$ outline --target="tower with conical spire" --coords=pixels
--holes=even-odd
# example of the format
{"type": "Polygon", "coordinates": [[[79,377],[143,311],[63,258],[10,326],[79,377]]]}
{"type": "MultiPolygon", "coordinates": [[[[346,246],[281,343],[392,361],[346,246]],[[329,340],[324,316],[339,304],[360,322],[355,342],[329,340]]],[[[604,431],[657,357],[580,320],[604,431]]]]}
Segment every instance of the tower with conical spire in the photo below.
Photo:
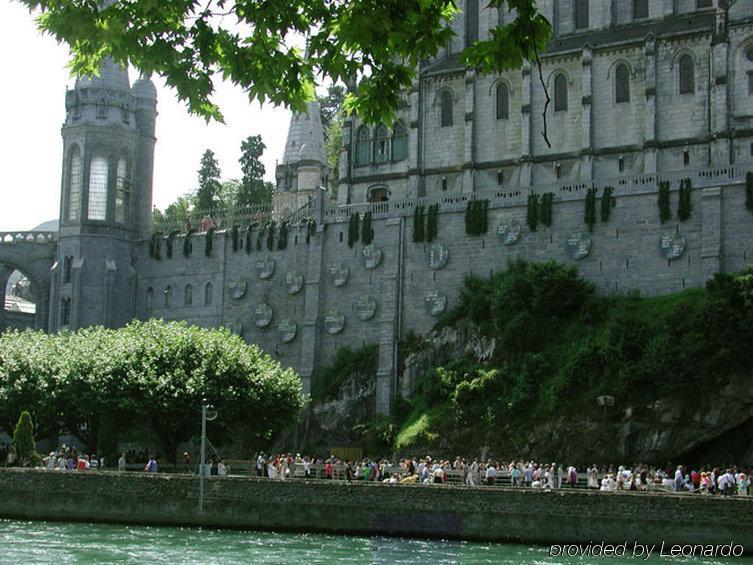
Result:
{"type": "Polygon", "coordinates": [[[51,288],[50,327],[52,331],[98,325],[113,327],[125,324],[134,317],[135,273],[131,264],[134,246],[151,228],[153,158],[155,141],[156,89],[148,78],[140,78],[131,87],[127,72],[109,57],[101,62],[98,76],[77,78],[74,88],[66,92],[66,117],[62,128],[63,146],[59,241],[51,288]]]}
{"type": "Polygon", "coordinates": [[[276,193],[274,199],[275,209],[281,211],[293,211],[305,206],[310,202],[317,190],[329,188],[329,179],[324,138],[319,105],[315,100],[307,104],[306,112],[292,114],[282,161],[276,167],[276,193]]]}

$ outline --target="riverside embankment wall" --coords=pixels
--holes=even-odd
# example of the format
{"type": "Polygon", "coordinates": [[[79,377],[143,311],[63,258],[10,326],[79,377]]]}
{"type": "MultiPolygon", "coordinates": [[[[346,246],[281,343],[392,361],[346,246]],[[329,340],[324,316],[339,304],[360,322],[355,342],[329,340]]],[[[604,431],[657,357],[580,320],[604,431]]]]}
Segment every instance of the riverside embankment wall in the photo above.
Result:
{"type": "Polygon", "coordinates": [[[190,476],[102,473],[77,473],[0,469],[0,517],[20,519],[113,522],[119,523],[316,532],[335,534],[415,536],[546,544],[603,542],[657,544],[739,544],[749,553],[753,551],[753,499],[624,493],[620,494],[562,490],[547,492],[525,489],[367,484],[319,481],[275,481],[240,478],[208,478],[205,484],[205,512],[197,513],[198,478],[190,476]]]}

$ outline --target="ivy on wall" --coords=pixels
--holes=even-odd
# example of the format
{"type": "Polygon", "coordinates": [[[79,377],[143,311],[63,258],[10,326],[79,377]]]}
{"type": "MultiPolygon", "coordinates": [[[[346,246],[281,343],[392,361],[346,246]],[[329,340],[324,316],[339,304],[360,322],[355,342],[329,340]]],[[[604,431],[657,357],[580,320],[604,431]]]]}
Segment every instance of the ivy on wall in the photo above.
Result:
{"type": "Polygon", "coordinates": [[[279,231],[278,242],[278,246],[277,246],[279,250],[283,250],[287,248],[288,238],[288,221],[285,220],[281,222],[279,231]]]}
{"type": "Polygon", "coordinates": [[[465,229],[467,235],[474,236],[484,235],[488,230],[488,212],[489,200],[484,199],[482,200],[471,200],[467,203],[465,215],[465,229]]]}
{"type": "Polygon", "coordinates": [[[531,231],[533,232],[537,231],[539,219],[539,195],[535,194],[529,194],[527,201],[526,223],[531,231]]]}
{"type": "Polygon", "coordinates": [[[215,229],[214,227],[209,227],[205,235],[205,256],[210,257],[212,252],[213,246],[213,236],[215,229]]]}
{"type": "Polygon", "coordinates": [[[239,227],[236,223],[231,229],[231,233],[232,247],[233,252],[237,252],[239,248],[239,227]]]}
{"type": "Polygon", "coordinates": [[[746,175],[746,184],[745,188],[746,192],[746,197],[745,206],[749,211],[753,212],[753,172],[749,171],[746,175]]]}
{"type": "Polygon", "coordinates": [[[372,213],[367,211],[364,215],[362,223],[361,236],[362,243],[365,245],[369,245],[373,241],[374,235],[374,230],[372,224],[372,213]]]}
{"type": "Polygon", "coordinates": [[[603,189],[600,205],[600,216],[602,223],[607,223],[611,215],[612,208],[616,205],[616,199],[613,195],[614,188],[612,186],[608,186],[603,189]]]}
{"type": "Polygon", "coordinates": [[[274,221],[270,221],[267,232],[267,237],[266,244],[268,251],[273,251],[274,247],[274,239],[276,227],[276,223],[274,221]]]}
{"type": "Polygon", "coordinates": [[[585,200],[584,221],[588,227],[589,231],[592,232],[596,222],[596,208],[597,188],[589,188],[587,192],[585,200]]]}
{"type": "Polygon", "coordinates": [[[150,257],[156,260],[161,260],[161,252],[160,245],[162,233],[163,232],[157,231],[151,235],[149,242],[149,253],[150,257]]]}
{"type": "Polygon", "coordinates": [[[353,247],[354,244],[359,240],[360,232],[359,223],[360,225],[360,216],[358,212],[352,212],[349,218],[348,239],[347,243],[349,247],[353,247]]]}
{"type": "Polygon", "coordinates": [[[422,204],[414,208],[413,227],[413,242],[421,242],[425,241],[425,233],[424,218],[425,208],[422,204]]]}
{"type": "Polygon", "coordinates": [[[691,194],[692,184],[690,179],[686,178],[680,182],[678,205],[678,210],[677,214],[679,219],[684,222],[691,217],[692,209],[691,194]]]}
{"type": "Polygon", "coordinates": [[[265,231],[268,229],[268,225],[266,225],[262,228],[260,228],[257,234],[256,243],[256,248],[259,252],[262,248],[262,242],[264,235],[265,231]]]}
{"type": "Polygon", "coordinates": [[[169,259],[173,257],[173,242],[174,238],[179,234],[179,230],[175,229],[169,233],[166,239],[166,255],[169,259]]]}
{"type": "Polygon", "coordinates": [[[193,234],[197,231],[193,228],[188,230],[185,236],[183,243],[183,257],[189,257],[192,251],[192,247],[191,238],[193,234]]]}
{"type": "Polygon", "coordinates": [[[658,192],[658,202],[660,223],[664,223],[671,218],[670,201],[670,183],[667,181],[663,181],[659,183],[658,192]]]}
{"type": "Polygon", "coordinates": [[[554,193],[548,192],[540,196],[539,213],[539,219],[542,224],[548,227],[552,225],[552,213],[554,193]]]}
{"type": "Polygon", "coordinates": [[[249,226],[246,230],[245,241],[245,248],[246,254],[250,254],[252,250],[252,228],[253,227],[249,226]]]}
{"type": "Polygon", "coordinates": [[[310,243],[311,237],[315,234],[316,230],[316,222],[312,219],[308,219],[307,223],[306,242],[307,246],[310,243]]]}
{"type": "Polygon", "coordinates": [[[438,232],[438,220],[439,204],[434,204],[429,206],[428,211],[428,215],[426,225],[426,241],[430,243],[436,239],[438,232]]]}

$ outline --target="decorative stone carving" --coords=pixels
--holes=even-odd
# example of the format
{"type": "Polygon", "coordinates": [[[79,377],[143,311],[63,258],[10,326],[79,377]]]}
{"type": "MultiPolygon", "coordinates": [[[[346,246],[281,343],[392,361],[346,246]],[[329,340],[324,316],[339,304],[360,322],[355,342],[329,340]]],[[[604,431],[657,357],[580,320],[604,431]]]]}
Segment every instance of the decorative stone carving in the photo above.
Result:
{"type": "Polygon", "coordinates": [[[425,300],[428,312],[433,316],[439,316],[445,311],[447,304],[447,298],[445,294],[437,290],[428,291],[425,297],[425,300]]]}
{"type": "Polygon", "coordinates": [[[368,269],[373,269],[377,267],[381,262],[382,258],[382,251],[377,247],[373,244],[369,244],[364,247],[362,251],[362,255],[364,260],[365,267],[368,269]]]}
{"type": "Polygon", "coordinates": [[[347,282],[349,274],[349,270],[347,266],[343,263],[339,263],[330,267],[328,271],[330,280],[334,286],[339,287],[343,286],[347,282]]]}
{"type": "Polygon", "coordinates": [[[680,232],[664,232],[660,238],[659,247],[661,252],[667,260],[672,260],[677,259],[683,255],[686,248],[686,239],[680,232]]]}
{"type": "Polygon", "coordinates": [[[258,276],[262,279],[268,279],[272,277],[274,273],[275,267],[275,260],[271,257],[267,256],[256,261],[256,269],[258,276]]]}
{"type": "Polygon", "coordinates": [[[354,311],[357,318],[362,321],[367,321],[372,319],[376,312],[377,306],[377,302],[372,296],[362,295],[357,300],[354,305],[354,311]]]}
{"type": "Polygon", "coordinates": [[[512,220],[510,221],[505,221],[500,224],[497,229],[497,234],[502,243],[507,246],[512,245],[518,242],[521,236],[522,230],[521,223],[517,220],[512,220]]]}
{"type": "Polygon", "coordinates": [[[296,294],[302,290],[304,283],[304,276],[302,272],[296,271],[290,271],[285,274],[284,281],[284,285],[288,294],[292,295],[296,294]]]}
{"type": "Polygon", "coordinates": [[[439,243],[435,243],[430,247],[428,254],[428,264],[431,269],[438,270],[446,266],[449,260],[449,250],[446,245],[439,243]]]}
{"type": "Polygon", "coordinates": [[[339,310],[331,310],[326,313],[324,324],[327,332],[332,335],[338,334],[343,331],[345,324],[345,316],[339,310]]]}
{"type": "Polygon", "coordinates": [[[278,328],[280,339],[283,343],[287,343],[291,342],[295,338],[297,331],[297,324],[291,319],[287,318],[280,321],[278,328]]]}
{"type": "Polygon", "coordinates": [[[567,239],[566,244],[570,257],[575,260],[580,260],[588,256],[590,253],[592,245],[592,240],[589,234],[582,232],[578,232],[573,234],[567,239]]]}
{"type": "Polygon", "coordinates": [[[270,305],[266,303],[260,303],[255,306],[254,312],[254,317],[255,325],[259,328],[266,328],[271,322],[273,317],[273,313],[272,309],[270,305]]]}
{"type": "Polygon", "coordinates": [[[239,277],[236,277],[229,283],[228,288],[231,294],[232,298],[238,300],[242,299],[245,295],[247,291],[248,285],[247,281],[244,280],[239,277]]]}

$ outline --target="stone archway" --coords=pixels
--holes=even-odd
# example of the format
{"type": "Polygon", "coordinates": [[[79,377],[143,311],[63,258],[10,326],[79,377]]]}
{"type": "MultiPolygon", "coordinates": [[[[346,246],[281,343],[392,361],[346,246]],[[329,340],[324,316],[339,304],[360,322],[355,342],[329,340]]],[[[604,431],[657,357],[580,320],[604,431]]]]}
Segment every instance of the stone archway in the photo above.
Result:
{"type": "MultiPolygon", "coordinates": [[[[17,320],[6,319],[7,314],[5,309],[7,284],[11,274],[18,270],[28,281],[35,298],[35,308],[33,325],[35,329],[47,330],[49,318],[49,300],[51,277],[51,267],[53,266],[55,245],[53,232],[0,232],[0,307],[0,332],[10,327],[18,327],[17,320]]],[[[22,321],[24,316],[13,316],[22,321]]]]}

